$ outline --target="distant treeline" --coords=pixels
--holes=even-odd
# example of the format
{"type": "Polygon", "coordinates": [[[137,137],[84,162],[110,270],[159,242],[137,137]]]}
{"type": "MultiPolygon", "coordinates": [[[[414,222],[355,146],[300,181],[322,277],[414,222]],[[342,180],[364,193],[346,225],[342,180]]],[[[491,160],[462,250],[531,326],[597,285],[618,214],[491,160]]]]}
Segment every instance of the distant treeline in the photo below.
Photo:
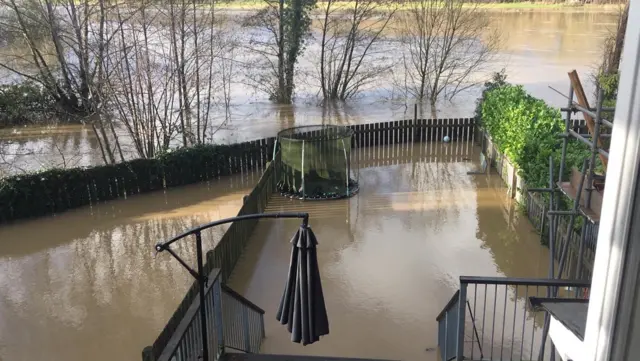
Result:
{"type": "MultiPolygon", "coordinates": [[[[629,0],[564,0],[560,1],[546,0],[468,0],[469,3],[485,3],[489,4],[498,3],[502,3],[506,4],[513,3],[525,3],[548,4],[573,4],[577,5],[596,4],[626,4],[629,0]]],[[[406,0],[398,0],[404,2],[406,0]]]]}
{"type": "MultiPolygon", "coordinates": [[[[624,4],[628,3],[628,0],[466,0],[465,2],[469,3],[490,4],[522,4],[526,3],[545,4],[557,4],[578,5],[599,4],[603,5],[610,4],[624,4]]],[[[394,2],[403,4],[412,2],[412,0],[393,0],[394,2]]],[[[247,1],[247,0],[230,0],[229,3],[235,3],[233,2],[241,3],[247,1]]],[[[353,0],[332,0],[336,2],[353,2],[353,0]]],[[[327,0],[316,0],[322,2],[327,0]]],[[[203,2],[208,2],[208,0],[203,0],[203,2]]],[[[250,1],[258,1],[256,0],[248,0],[250,1]]]]}

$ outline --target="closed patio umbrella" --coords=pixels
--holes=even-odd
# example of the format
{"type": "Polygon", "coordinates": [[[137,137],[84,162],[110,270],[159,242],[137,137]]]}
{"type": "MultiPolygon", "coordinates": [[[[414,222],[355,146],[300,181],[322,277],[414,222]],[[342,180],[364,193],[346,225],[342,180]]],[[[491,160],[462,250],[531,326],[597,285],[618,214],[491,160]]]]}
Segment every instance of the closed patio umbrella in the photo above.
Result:
{"type": "Polygon", "coordinates": [[[293,342],[300,343],[307,345],[318,341],[320,337],[329,333],[329,326],[323,294],[317,257],[317,240],[312,230],[307,226],[303,224],[298,230],[292,239],[292,251],[288,276],[283,295],[277,313],[277,320],[287,327],[293,342]]]}

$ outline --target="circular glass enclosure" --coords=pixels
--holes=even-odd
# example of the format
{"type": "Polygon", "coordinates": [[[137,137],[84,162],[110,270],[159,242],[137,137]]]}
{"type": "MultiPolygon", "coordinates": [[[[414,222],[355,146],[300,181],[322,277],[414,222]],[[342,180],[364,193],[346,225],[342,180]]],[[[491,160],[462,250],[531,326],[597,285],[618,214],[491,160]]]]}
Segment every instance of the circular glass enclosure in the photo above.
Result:
{"type": "Polygon", "coordinates": [[[284,195],[302,199],[332,199],[352,196],[358,192],[358,182],[351,177],[351,144],[353,132],[349,127],[321,125],[323,126],[305,126],[286,129],[278,133],[278,139],[281,155],[280,176],[277,189],[284,195]]]}

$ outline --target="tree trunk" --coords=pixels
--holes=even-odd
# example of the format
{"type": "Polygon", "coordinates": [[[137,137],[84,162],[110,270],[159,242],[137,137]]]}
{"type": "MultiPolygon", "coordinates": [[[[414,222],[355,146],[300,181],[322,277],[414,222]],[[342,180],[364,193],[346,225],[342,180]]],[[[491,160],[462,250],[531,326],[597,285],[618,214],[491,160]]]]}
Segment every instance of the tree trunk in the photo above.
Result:
{"type": "Polygon", "coordinates": [[[284,0],[279,0],[278,25],[279,26],[278,31],[278,75],[278,87],[277,91],[276,100],[279,103],[287,103],[285,97],[286,82],[285,79],[285,50],[284,27],[284,0]]]}

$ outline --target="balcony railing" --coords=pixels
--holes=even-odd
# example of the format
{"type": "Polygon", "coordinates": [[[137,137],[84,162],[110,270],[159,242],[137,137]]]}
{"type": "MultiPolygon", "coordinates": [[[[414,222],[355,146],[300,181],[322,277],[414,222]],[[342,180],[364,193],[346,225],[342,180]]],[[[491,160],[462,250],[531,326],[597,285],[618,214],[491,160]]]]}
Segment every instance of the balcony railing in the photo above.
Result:
{"type": "MultiPolygon", "coordinates": [[[[264,336],[264,311],[231,289],[221,284],[220,269],[213,269],[208,278],[209,282],[205,290],[206,324],[208,337],[209,361],[219,360],[226,347],[249,353],[258,353],[264,336]]],[[[201,335],[201,323],[199,318],[200,302],[197,296],[186,312],[157,359],[154,359],[151,352],[143,352],[144,360],[163,361],[202,361],[203,341],[201,335]]]]}
{"type": "Polygon", "coordinates": [[[264,310],[263,310],[237,293],[229,287],[222,285],[222,303],[223,323],[224,345],[226,348],[230,348],[248,353],[258,353],[260,350],[261,343],[265,335],[264,322],[264,310]]]}
{"type": "Polygon", "coordinates": [[[460,289],[454,295],[437,318],[438,324],[438,343],[441,361],[471,359],[469,360],[545,360],[550,358],[551,352],[550,341],[544,331],[546,313],[530,309],[528,301],[530,297],[554,296],[560,298],[586,298],[590,285],[588,281],[483,277],[475,277],[461,276],[460,281],[460,289]]]}

